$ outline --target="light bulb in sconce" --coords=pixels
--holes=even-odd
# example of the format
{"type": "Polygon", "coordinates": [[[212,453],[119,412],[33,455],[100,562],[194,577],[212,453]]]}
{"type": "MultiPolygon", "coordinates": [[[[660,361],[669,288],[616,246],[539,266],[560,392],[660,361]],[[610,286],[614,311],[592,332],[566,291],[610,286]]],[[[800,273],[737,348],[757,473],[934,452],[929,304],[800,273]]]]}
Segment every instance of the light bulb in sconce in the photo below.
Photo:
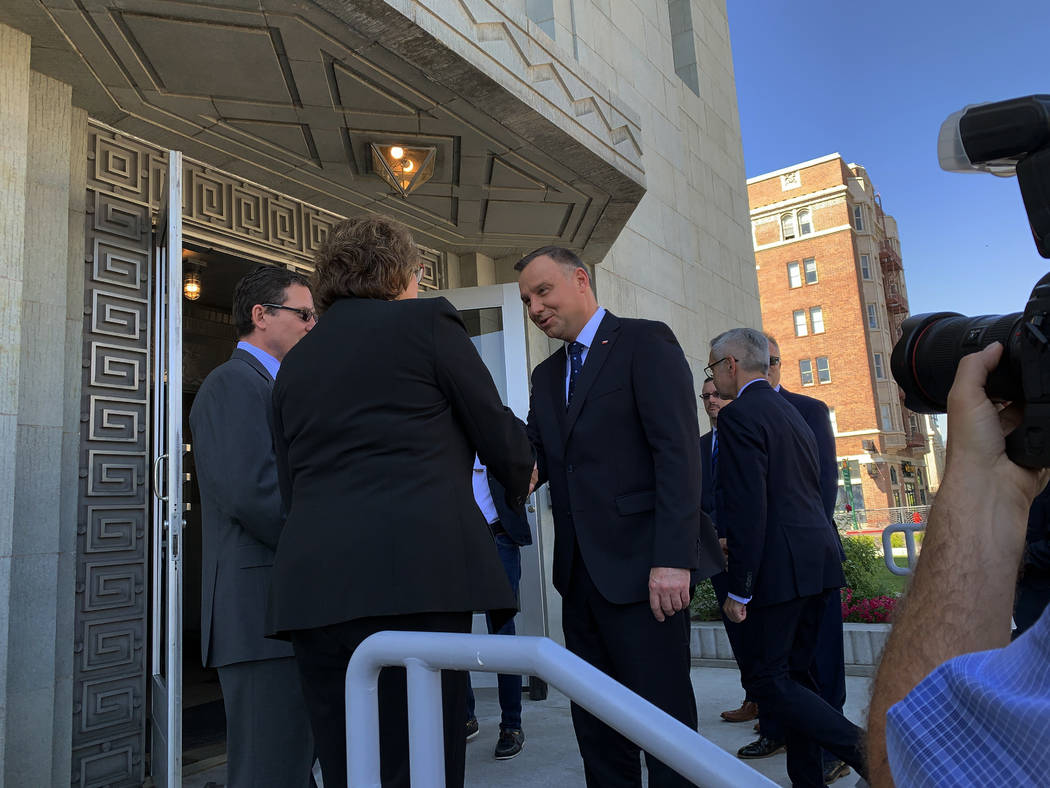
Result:
{"type": "Polygon", "coordinates": [[[404,149],[398,146],[390,147],[390,157],[396,160],[400,160],[404,155],[404,149]]]}
{"type": "Polygon", "coordinates": [[[202,291],[200,278],[198,274],[194,272],[187,272],[184,277],[184,296],[187,300],[194,301],[199,299],[202,291]]]}

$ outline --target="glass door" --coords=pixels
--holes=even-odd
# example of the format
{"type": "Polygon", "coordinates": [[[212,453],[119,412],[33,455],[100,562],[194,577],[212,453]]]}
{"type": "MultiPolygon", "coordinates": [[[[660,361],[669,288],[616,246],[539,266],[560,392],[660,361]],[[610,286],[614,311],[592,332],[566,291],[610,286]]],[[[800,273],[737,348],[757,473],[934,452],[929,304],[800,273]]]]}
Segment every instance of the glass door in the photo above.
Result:
{"type": "MultiPolygon", "coordinates": [[[[529,402],[529,372],[526,350],[526,320],[517,283],[490,286],[434,291],[420,295],[426,297],[444,296],[458,310],[474,343],[491,374],[504,403],[523,421],[527,418],[529,402]]],[[[536,494],[527,501],[526,510],[533,536],[533,545],[521,549],[522,574],[519,588],[520,610],[515,620],[516,632],[525,635],[547,636],[547,610],[542,559],[543,554],[541,534],[536,522],[536,494]]],[[[495,674],[476,673],[473,677],[476,686],[495,686],[495,674]]],[[[487,633],[484,616],[475,616],[474,632],[487,633]]]]}
{"type": "Polygon", "coordinates": [[[166,194],[154,229],[152,279],[153,317],[152,356],[152,519],[151,542],[152,611],[150,688],[151,708],[151,771],[154,784],[160,788],[180,788],[182,776],[182,595],[183,455],[182,410],[182,154],[169,150],[166,194]]]}

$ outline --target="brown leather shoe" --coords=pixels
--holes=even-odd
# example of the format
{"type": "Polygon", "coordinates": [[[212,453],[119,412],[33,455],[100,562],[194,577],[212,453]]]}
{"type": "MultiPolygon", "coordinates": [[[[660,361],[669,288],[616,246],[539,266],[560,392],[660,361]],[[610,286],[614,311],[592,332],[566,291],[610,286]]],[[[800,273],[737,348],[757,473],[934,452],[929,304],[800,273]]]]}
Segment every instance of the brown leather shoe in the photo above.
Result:
{"type": "Polygon", "coordinates": [[[721,718],[725,721],[732,723],[746,722],[757,718],[759,712],[757,703],[745,700],[739,709],[721,712],[721,718]]]}

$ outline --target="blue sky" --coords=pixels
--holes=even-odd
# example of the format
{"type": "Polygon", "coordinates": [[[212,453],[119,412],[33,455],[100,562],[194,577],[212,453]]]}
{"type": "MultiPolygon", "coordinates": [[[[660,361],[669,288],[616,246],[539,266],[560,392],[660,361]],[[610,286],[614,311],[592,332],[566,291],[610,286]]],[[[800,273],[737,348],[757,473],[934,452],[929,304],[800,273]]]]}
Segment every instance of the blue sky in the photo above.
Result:
{"type": "Polygon", "coordinates": [[[1021,311],[1035,282],[1050,268],[1034,249],[1016,179],[943,172],[937,162],[936,139],[942,120],[965,105],[1050,91],[1050,8],[1046,0],[1003,0],[997,4],[972,0],[885,0],[864,4],[812,0],[792,3],[785,0],[727,0],[746,172],[749,177],[834,152],[866,167],[886,211],[897,219],[912,313],[954,310],[969,315],[1021,311]]]}

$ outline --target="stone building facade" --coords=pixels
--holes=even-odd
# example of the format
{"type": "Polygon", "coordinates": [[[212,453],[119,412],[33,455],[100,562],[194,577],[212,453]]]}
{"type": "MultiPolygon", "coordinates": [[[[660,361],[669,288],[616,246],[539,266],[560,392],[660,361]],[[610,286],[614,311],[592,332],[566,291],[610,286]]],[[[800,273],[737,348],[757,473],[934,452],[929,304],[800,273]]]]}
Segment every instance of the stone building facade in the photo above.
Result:
{"type": "MultiPolygon", "coordinates": [[[[710,336],[735,324],[760,324],[725,3],[721,0],[263,0],[189,3],[158,0],[7,0],[0,10],[0,418],[0,785],[132,786],[157,775],[148,739],[159,701],[150,681],[157,658],[149,633],[158,620],[155,516],[149,500],[154,473],[157,307],[152,251],[168,185],[169,150],[183,152],[183,267],[199,274],[205,295],[184,309],[183,398],[229,348],[228,293],[243,266],[263,262],[310,271],[311,255],[333,222],[361,212],[386,212],[407,223],[426,254],[428,289],[449,293],[514,281],[512,262],[532,248],[553,242],[574,248],[592,268],[600,301],[617,314],[665,320],[677,333],[699,381],[710,336]],[[412,145],[433,151],[434,176],[406,198],[379,177],[371,157],[372,145],[412,145]]],[[[560,637],[559,605],[548,583],[553,524],[540,496],[537,517],[545,632],[560,637]]],[[[524,371],[546,357],[553,345],[528,325],[524,371]]],[[[194,550],[193,512],[187,512],[186,551],[194,550]]],[[[186,565],[186,599],[197,593],[192,566],[186,565]]]]}
{"type": "Polygon", "coordinates": [[[938,483],[934,465],[932,480],[926,464],[934,437],[926,416],[907,411],[890,369],[890,354],[909,311],[897,222],[885,212],[866,170],[833,154],[747,179],[756,264],[765,330],[777,337],[782,353],[784,386],[825,401],[831,409],[840,467],[846,462],[851,490],[840,495],[840,507],[850,500],[856,510],[927,505],[930,485],[938,483]]]}

